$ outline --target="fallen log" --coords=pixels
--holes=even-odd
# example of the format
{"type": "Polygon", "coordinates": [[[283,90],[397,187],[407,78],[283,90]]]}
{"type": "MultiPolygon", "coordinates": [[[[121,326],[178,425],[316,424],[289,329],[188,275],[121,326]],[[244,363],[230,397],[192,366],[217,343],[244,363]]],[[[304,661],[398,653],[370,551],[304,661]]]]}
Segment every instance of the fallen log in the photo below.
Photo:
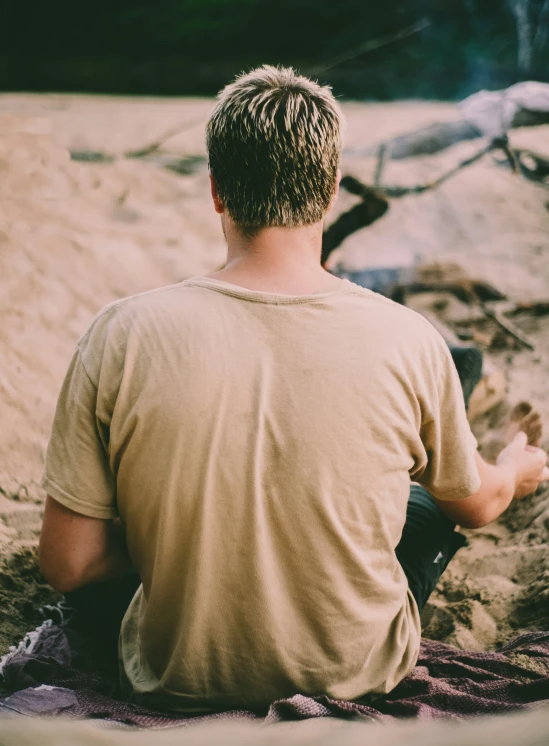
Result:
{"type": "Polygon", "coordinates": [[[379,191],[362,183],[353,177],[344,177],[341,182],[341,186],[351,193],[361,197],[362,201],[338,217],[323,233],[321,261],[323,266],[331,254],[348,236],[360,229],[370,225],[381,217],[387,212],[389,205],[387,198],[379,191]]]}
{"type": "Polygon", "coordinates": [[[475,305],[506,300],[506,296],[493,286],[485,281],[472,279],[453,265],[417,265],[419,266],[377,268],[351,272],[337,270],[335,273],[361,286],[372,290],[400,303],[407,304],[407,297],[426,293],[449,293],[461,301],[470,305],[475,305]]]}
{"type": "MultiPolygon", "coordinates": [[[[446,122],[439,122],[428,125],[381,143],[386,147],[389,159],[400,160],[425,155],[431,155],[445,150],[457,143],[484,137],[490,140],[505,137],[509,130],[521,127],[533,127],[549,123],[549,84],[532,81],[526,81],[499,91],[481,91],[468,97],[457,106],[462,117],[446,122]]],[[[348,150],[347,153],[364,156],[376,155],[380,148],[380,143],[365,148],[348,150]]]]}
{"type": "MultiPolygon", "coordinates": [[[[324,266],[332,252],[352,233],[371,224],[384,215],[389,207],[388,197],[397,198],[414,194],[420,194],[438,187],[461,170],[475,163],[496,148],[502,148],[507,156],[506,142],[493,141],[472,156],[462,161],[436,179],[426,184],[409,187],[392,186],[372,187],[363,183],[355,177],[348,175],[341,180],[340,186],[350,193],[360,197],[363,201],[343,214],[324,232],[321,261],[324,266]]],[[[380,149],[375,179],[378,183],[381,179],[386,155],[384,150],[380,149]]]]}
{"type": "Polygon", "coordinates": [[[504,318],[502,314],[496,309],[487,307],[484,303],[480,303],[482,309],[486,315],[494,321],[508,334],[525,347],[533,351],[535,347],[534,343],[520,330],[510,322],[504,318]]]}
{"type": "Polygon", "coordinates": [[[549,158],[533,151],[526,149],[513,148],[512,152],[519,170],[523,177],[530,181],[549,187],[549,158]]]}
{"type": "Polygon", "coordinates": [[[514,316],[523,313],[529,313],[535,316],[543,316],[549,314],[549,300],[541,300],[539,301],[531,301],[521,302],[513,304],[513,307],[504,312],[504,315],[509,316],[514,316]]]}
{"type": "MultiPolygon", "coordinates": [[[[412,132],[407,133],[385,143],[390,159],[399,160],[438,153],[447,149],[456,143],[481,138],[482,134],[477,128],[462,120],[430,124],[412,132]]],[[[371,155],[379,149],[379,144],[367,151],[363,152],[363,155],[371,155]]]]}

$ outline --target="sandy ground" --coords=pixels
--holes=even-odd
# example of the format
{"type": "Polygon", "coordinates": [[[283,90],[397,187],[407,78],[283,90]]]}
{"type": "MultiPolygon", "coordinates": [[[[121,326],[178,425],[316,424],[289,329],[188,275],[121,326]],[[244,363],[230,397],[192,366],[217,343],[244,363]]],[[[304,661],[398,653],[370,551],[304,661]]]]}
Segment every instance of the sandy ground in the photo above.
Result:
{"type": "MultiPolygon", "coordinates": [[[[209,204],[207,171],[202,164],[192,175],[177,175],[146,162],[117,157],[112,163],[75,163],[66,149],[98,150],[118,156],[144,145],[180,122],[186,130],[169,141],[169,151],[184,155],[204,155],[203,125],[212,104],[208,99],[165,100],[33,95],[2,95],[0,105],[0,413],[0,655],[39,620],[36,609],[54,597],[42,581],[36,567],[35,549],[44,495],[39,480],[56,397],[76,341],[102,306],[117,298],[181,280],[221,265],[225,249],[218,221],[209,204]]],[[[394,201],[384,219],[348,238],[331,260],[349,269],[414,262],[417,257],[458,261],[471,274],[488,280],[515,300],[549,297],[549,192],[509,173],[490,157],[458,175],[435,192],[394,201]]],[[[500,521],[470,535],[470,544],[451,565],[425,613],[426,635],[475,649],[494,646],[519,629],[549,628],[549,494],[549,489],[512,507],[500,521]]],[[[529,397],[536,403],[549,427],[549,397],[546,390],[549,370],[549,317],[523,316],[515,321],[535,340],[536,351],[520,351],[506,341],[491,357],[508,375],[510,403],[529,397]]],[[[346,104],[348,147],[360,148],[425,124],[456,117],[453,105],[419,102],[380,105],[346,104]]],[[[422,184],[481,146],[470,142],[436,156],[389,164],[385,174],[386,184],[422,184]]],[[[549,154],[549,127],[513,132],[513,144],[549,154]]],[[[343,170],[370,182],[375,165],[371,158],[345,157],[343,170]]],[[[505,406],[474,425],[481,440],[505,417],[505,406]]],[[[344,194],[334,214],[353,202],[344,194]]]]}
{"type": "Polygon", "coordinates": [[[265,727],[254,723],[230,722],[213,723],[154,732],[153,740],[150,731],[110,730],[92,721],[78,722],[54,718],[38,721],[27,718],[4,718],[0,734],[0,746],[74,746],[148,746],[152,742],[157,746],[216,746],[221,743],[228,746],[332,746],[336,743],[348,746],[361,746],[365,743],[374,743],[383,746],[482,746],[495,742],[500,746],[542,746],[549,739],[549,713],[545,707],[541,711],[477,719],[465,723],[406,720],[394,723],[347,722],[333,718],[320,718],[275,724],[265,727]]]}

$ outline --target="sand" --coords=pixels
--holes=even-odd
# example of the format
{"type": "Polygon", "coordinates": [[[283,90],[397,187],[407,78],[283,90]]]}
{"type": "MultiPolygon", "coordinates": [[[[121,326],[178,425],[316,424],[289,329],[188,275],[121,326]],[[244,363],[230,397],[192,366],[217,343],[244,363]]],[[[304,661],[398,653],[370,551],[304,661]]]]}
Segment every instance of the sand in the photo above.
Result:
{"type": "Polygon", "coordinates": [[[115,730],[106,728],[104,723],[84,722],[59,718],[37,720],[28,718],[4,718],[0,735],[0,746],[74,746],[148,746],[152,742],[157,746],[216,746],[221,743],[227,746],[277,746],[282,743],[288,746],[331,746],[335,743],[347,746],[361,746],[365,743],[374,743],[383,746],[478,746],[494,742],[501,746],[540,746],[547,743],[549,736],[549,712],[545,708],[533,712],[473,719],[467,723],[406,720],[396,723],[347,722],[333,718],[321,718],[282,723],[267,727],[255,723],[237,722],[208,723],[196,726],[156,731],[152,740],[150,731],[137,731],[133,729],[115,730]]]}
{"type": "MultiPolygon", "coordinates": [[[[0,104],[0,373],[0,655],[38,622],[37,608],[55,597],[40,578],[36,565],[36,545],[44,496],[39,481],[57,394],[76,341],[102,306],[117,298],[175,282],[220,266],[225,253],[219,222],[210,206],[206,166],[189,175],[177,175],[150,163],[118,157],[111,163],[78,163],[70,160],[67,149],[98,150],[117,155],[144,145],[179,122],[187,125],[185,131],[168,142],[170,151],[183,155],[204,155],[203,124],[213,103],[208,100],[131,99],[83,96],[2,95],[0,104]]],[[[353,270],[364,266],[412,263],[417,257],[458,261],[472,274],[490,281],[517,301],[549,296],[548,192],[510,174],[489,157],[432,193],[394,201],[385,218],[351,236],[333,256],[332,262],[353,270]]],[[[498,523],[469,534],[470,544],[452,563],[424,614],[425,635],[475,649],[495,646],[520,629],[549,629],[549,489],[514,505],[498,523]]],[[[536,352],[515,350],[508,344],[491,356],[509,377],[509,402],[533,399],[549,429],[549,316],[537,318],[527,315],[515,321],[536,341],[536,352]]],[[[457,113],[451,104],[409,102],[397,104],[346,104],[348,147],[360,148],[427,123],[453,118],[457,113]]],[[[389,164],[385,177],[389,184],[421,183],[473,151],[480,144],[466,143],[436,156],[389,164]]],[[[549,127],[514,132],[513,143],[549,154],[549,127]]],[[[343,171],[370,181],[375,165],[371,158],[345,157],[343,171]]],[[[474,425],[481,443],[506,415],[504,406],[474,425]]],[[[343,194],[331,219],[355,199],[343,194]]]]}

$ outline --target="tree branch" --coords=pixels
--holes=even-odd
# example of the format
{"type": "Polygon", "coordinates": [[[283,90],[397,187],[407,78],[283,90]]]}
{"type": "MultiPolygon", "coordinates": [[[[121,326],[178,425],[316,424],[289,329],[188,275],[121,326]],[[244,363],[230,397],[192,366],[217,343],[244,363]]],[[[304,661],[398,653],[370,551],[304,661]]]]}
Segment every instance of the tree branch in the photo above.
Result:
{"type": "Polygon", "coordinates": [[[432,23],[428,18],[424,18],[412,25],[403,29],[396,33],[386,35],[374,40],[370,40],[340,55],[333,58],[323,65],[311,68],[307,71],[307,75],[313,75],[317,76],[339,65],[388,45],[409,37],[429,27],[432,23]]]}

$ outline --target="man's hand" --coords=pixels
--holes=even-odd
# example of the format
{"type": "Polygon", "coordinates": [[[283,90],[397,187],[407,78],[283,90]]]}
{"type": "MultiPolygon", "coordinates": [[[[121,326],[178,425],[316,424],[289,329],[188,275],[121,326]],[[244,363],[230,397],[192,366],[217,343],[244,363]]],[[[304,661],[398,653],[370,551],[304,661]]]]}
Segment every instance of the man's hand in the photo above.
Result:
{"type": "Polygon", "coordinates": [[[543,449],[527,445],[527,435],[523,432],[519,432],[509,444],[500,453],[496,462],[497,466],[510,471],[513,475],[515,487],[513,495],[514,499],[521,499],[535,492],[541,482],[549,480],[549,469],[547,465],[547,455],[543,449]]]}
{"type": "Polygon", "coordinates": [[[482,486],[475,494],[460,500],[450,501],[435,500],[440,509],[456,523],[467,528],[480,528],[497,519],[507,508],[514,498],[521,499],[534,492],[542,481],[549,480],[549,469],[546,465],[547,455],[542,449],[527,445],[527,436],[520,431],[507,447],[502,450],[495,465],[488,464],[477,452],[476,462],[482,486]]]}

